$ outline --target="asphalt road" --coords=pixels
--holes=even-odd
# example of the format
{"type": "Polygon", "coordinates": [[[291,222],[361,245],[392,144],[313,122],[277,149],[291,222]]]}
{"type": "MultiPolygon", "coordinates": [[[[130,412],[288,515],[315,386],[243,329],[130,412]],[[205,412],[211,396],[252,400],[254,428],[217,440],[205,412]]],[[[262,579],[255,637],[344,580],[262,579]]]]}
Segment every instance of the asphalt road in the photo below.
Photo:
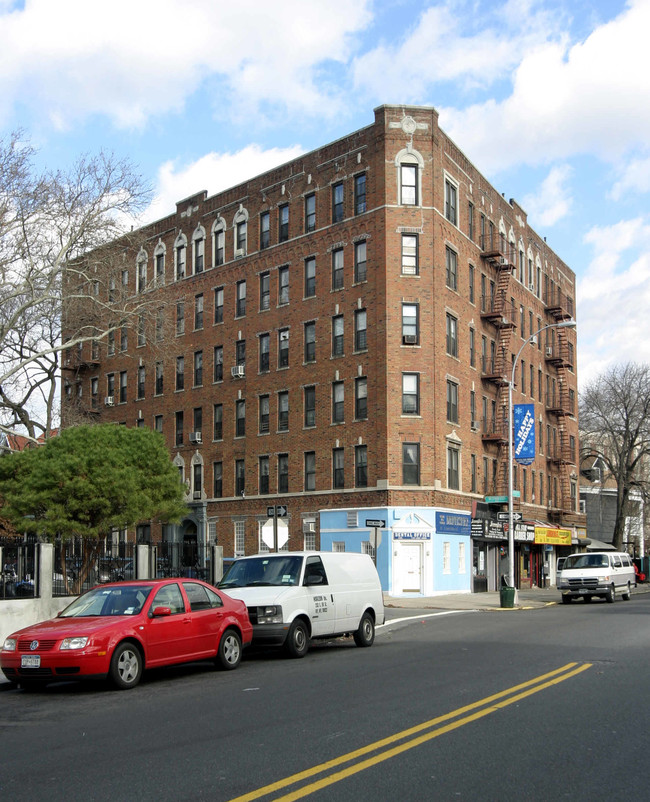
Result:
{"type": "Polygon", "coordinates": [[[392,623],[379,630],[372,649],[361,649],[346,641],[315,645],[304,660],[288,660],[279,652],[251,651],[235,672],[220,673],[204,663],[149,673],[134,691],[116,692],[101,686],[56,685],[36,694],[14,689],[0,694],[0,798],[5,799],[94,800],[294,800],[378,802],[385,800],[626,800],[646,797],[650,737],[646,721],[650,705],[647,659],[650,640],[650,593],[625,602],[561,605],[531,611],[442,613],[412,610],[390,610],[392,623]]]}

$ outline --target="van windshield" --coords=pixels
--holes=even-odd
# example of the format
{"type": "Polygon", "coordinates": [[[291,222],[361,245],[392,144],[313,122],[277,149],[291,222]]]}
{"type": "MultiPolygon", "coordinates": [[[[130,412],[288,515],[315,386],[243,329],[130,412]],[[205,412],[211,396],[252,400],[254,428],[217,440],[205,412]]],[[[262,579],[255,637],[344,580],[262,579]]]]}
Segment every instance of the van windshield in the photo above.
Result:
{"type": "Polygon", "coordinates": [[[601,554],[580,554],[567,557],[562,570],[578,568],[590,568],[609,567],[609,559],[607,555],[601,554]]]}
{"type": "Polygon", "coordinates": [[[237,560],[233,562],[217,587],[224,589],[257,586],[287,586],[298,585],[303,558],[298,556],[279,556],[261,556],[256,558],[237,560]]]}

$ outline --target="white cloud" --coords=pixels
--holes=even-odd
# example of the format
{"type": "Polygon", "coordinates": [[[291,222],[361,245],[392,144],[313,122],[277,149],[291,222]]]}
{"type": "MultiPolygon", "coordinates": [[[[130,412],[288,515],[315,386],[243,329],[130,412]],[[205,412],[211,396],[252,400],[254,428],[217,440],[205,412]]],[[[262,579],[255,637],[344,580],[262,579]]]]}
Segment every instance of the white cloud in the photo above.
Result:
{"type": "Polygon", "coordinates": [[[170,160],[159,167],[154,200],[142,217],[141,224],[162,218],[175,211],[177,202],[204,189],[208,191],[209,196],[240,183],[297,157],[304,151],[298,146],[263,150],[258,145],[250,145],[234,153],[208,153],[196,161],[180,167],[170,160]]]}
{"type": "Polygon", "coordinates": [[[587,152],[612,160],[647,142],[647,132],[650,127],[650,106],[641,99],[650,96],[650,49],[647,45],[647,32],[650,28],[650,3],[646,0],[631,0],[628,7],[617,18],[595,29],[585,41],[569,46],[562,40],[549,42],[525,53],[515,72],[512,93],[503,101],[492,100],[460,110],[450,108],[441,110],[441,123],[454,139],[464,142],[464,148],[473,160],[491,170],[498,170],[517,163],[541,163],[587,152]]]}
{"type": "Polygon", "coordinates": [[[613,186],[610,196],[613,200],[619,200],[629,193],[646,193],[650,191],[650,158],[631,160],[623,170],[621,177],[613,186]]]}
{"type": "Polygon", "coordinates": [[[337,90],[317,86],[317,70],[325,63],[346,61],[350,56],[351,36],[367,24],[369,0],[360,0],[345,7],[345,13],[332,13],[330,0],[287,0],[273,4],[259,0],[239,0],[236,4],[209,0],[55,0],[25,0],[25,9],[6,14],[7,0],[0,0],[1,21],[0,34],[0,118],[9,117],[15,103],[25,104],[60,127],[70,127],[77,120],[93,114],[108,115],[118,126],[141,126],[152,115],[177,110],[207,80],[219,98],[235,97],[238,105],[255,107],[261,104],[290,104],[294,110],[335,114],[340,103],[337,90]]]}
{"type": "Polygon", "coordinates": [[[569,214],[573,202],[567,184],[573,173],[573,169],[568,165],[559,165],[552,168],[546,178],[542,183],[537,193],[526,195],[523,199],[523,206],[527,211],[529,220],[534,227],[550,227],[569,214]]]}
{"type": "Polygon", "coordinates": [[[650,319],[647,312],[650,307],[650,221],[640,217],[608,226],[592,228],[584,237],[585,244],[592,247],[595,255],[578,284],[579,356],[579,377],[581,384],[588,382],[610,365],[627,361],[650,362],[650,319]]]}

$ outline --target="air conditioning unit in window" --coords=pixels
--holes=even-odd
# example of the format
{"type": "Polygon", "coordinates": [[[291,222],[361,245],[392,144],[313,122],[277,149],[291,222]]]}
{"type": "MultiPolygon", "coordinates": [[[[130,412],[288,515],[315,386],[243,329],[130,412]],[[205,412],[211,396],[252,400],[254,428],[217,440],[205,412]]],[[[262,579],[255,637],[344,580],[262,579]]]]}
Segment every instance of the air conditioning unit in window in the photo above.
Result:
{"type": "Polygon", "coordinates": [[[547,346],[546,349],[545,353],[547,357],[551,357],[553,354],[553,350],[551,346],[547,346]]]}
{"type": "Polygon", "coordinates": [[[535,286],[533,282],[529,283],[529,287],[528,287],[531,292],[534,292],[535,288],[535,286]]]}
{"type": "Polygon", "coordinates": [[[114,396],[107,396],[104,398],[104,402],[105,406],[113,406],[114,404],[114,396]]]}
{"type": "Polygon", "coordinates": [[[200,500],[201,498],[201,490],[196,490],[194,491],[193,492],[193,499],[196,500],[200,500]]]}
{"type": "Polygon", "coordinates": [[[475,420],[472,420],[471,423],[471,430],[475,432],[479,430],[479,422],[475,420]]]}
{"type": "Polygon", "coordinates": [[[246,253],[245,249],[236,249],[235,252],[235,258],[240,258],[245,257],[246,253]]]}
{"type": "Polygon", "coordinates": [[[202,435],[201,431],[197,431],[195,432],[191,432],[189,435],[189,439],[191,443],[200,444],[202,443],[202,435]]]}
{"type": "Polygon", "coordinates": [[[234,378],[245,378],[245,365],[237,365],[232,367],[231,368],[231,376],[234,378]]]}
{"type": "Polygon", "coordinates": [[[417,344],[417,336],[415,335],[410,334],[408,335],[403,335],[403,344],[417,344]]]}
{"type": "Polygon", "coordinates": [[[311,533],[315,532],[316,531],[316,527],[315,522],[307,522],[305,525],[305,531],[311,533]]]}

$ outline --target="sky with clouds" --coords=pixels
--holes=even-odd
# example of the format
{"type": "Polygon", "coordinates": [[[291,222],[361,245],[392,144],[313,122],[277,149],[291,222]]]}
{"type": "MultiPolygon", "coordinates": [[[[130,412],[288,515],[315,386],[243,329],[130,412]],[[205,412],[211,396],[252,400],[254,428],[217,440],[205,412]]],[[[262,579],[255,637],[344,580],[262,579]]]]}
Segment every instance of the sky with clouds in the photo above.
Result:
{"type": "Polygon", "coordinates": [[[650,0],[354,0],[284,0],[280,3],[251,0],[0,0],[0,136],[21,127],[38,149],[43,168],[64,168],[82,153],[103,149],[131,158],[155,190],[149,220],[174,211],[176,201],[204,188],[211,194],[373,122],[373,108],[384,103],[426,104],[438,108],[441,126],[501,193],[523,204],[531,224],[577,273],[579,379],[582,386],[606,367],[627,360],[650,362],[650,46],[650,0]]]}

